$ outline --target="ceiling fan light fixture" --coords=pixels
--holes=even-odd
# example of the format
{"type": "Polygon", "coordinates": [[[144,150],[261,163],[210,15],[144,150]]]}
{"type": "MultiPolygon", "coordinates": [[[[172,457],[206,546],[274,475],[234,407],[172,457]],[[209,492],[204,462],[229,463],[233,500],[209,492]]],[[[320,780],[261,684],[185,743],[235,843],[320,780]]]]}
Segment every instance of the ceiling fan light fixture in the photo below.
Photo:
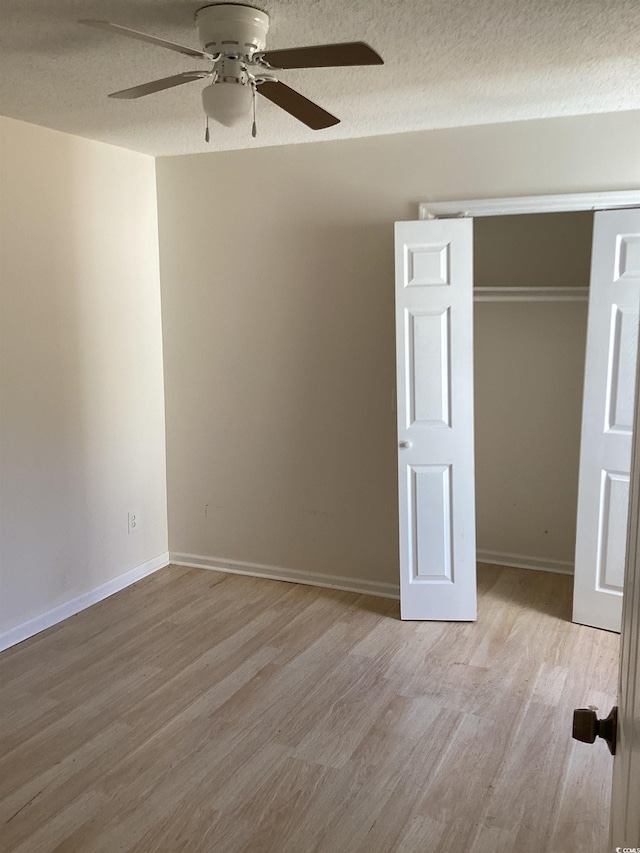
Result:
{"type": "Polygon", "coordinates": [[[205,113],[210,117],[226,127],[232,127],[248,116],[252,108],[253,94],[250,85],[237,81],[218,81],[204,88],[202,92],[202,102],[205,113]]]}

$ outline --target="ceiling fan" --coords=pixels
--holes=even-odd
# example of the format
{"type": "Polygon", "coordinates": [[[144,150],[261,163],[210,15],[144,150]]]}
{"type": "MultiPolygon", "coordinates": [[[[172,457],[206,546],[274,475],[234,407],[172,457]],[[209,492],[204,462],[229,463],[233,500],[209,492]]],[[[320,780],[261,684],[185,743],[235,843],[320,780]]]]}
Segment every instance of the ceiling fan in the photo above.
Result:
{"type": "Polygon", "coordinates": [[[270,17],[263,10],[247,5],[222,3],[203,6],[195,15],[201,49],[194,49],[106,21],[82,19],[82,24],[149,43],[212,63],[210,69],[189,71],[109,94],[111,98],[134,99],[196,80],[209,79],[210,83],[202,91],[203,108],[207,116],[205,139],[209,140],[208,117],[212,118],[229,128],[246,116],[253,106],[253,136],[256,136],[255,95],[259,93],[313,130],[324,129],[339,123],[339,119],[279,80],[273,70],[286,69],[337,67],[383,64],[383,59],[365,42],[352,42],[264,51],[270,17]]]}

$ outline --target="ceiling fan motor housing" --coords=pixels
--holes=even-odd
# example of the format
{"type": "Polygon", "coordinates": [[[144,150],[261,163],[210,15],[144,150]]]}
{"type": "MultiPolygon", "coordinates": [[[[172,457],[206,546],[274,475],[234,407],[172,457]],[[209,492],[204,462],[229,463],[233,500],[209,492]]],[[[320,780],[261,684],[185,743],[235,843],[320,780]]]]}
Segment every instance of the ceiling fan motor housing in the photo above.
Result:
{"type": "Polygon", "coordinates": [[[266,37],[269,27],[269,15],[259,9],[246,5],[224,3],[204,6],[196,12],[196,21],[201,45],[204,51],[214,54],[222,54],[235,58],[239,56],[251,57],[255,52],[264,50],[266,43],[266,37]]]}

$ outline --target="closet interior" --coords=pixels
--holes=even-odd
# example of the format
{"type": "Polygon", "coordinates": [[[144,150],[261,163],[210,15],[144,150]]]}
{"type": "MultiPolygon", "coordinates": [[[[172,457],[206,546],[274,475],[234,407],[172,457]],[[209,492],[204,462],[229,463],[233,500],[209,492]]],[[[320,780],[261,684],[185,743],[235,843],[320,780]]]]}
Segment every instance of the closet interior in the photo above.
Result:
{"type": "Polygon", "coordinates": [[[474,218],[474,329],[475,441],[477,544],[479,561],[572,573],[574,560],[582,408],[593,219],[592,211],[487,217],[474,218]]]}

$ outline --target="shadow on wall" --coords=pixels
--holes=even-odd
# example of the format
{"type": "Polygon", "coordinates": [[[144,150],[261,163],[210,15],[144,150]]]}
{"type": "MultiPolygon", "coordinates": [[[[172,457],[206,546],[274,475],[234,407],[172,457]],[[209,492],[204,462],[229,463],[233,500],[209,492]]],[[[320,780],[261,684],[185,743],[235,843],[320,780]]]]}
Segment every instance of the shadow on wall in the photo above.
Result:
{"type": "Polygon", "coordinates": [[[11,160],[12,175],[3,179],[4,239],[2,311],[2,472],[2,627],[18,612],[24,620],[65,599],[74,582],[68,573],[78,563],[87,563],[89,552],[86,510],[88,498],[83,403],[84,389],[82,340],[80,336],[79,257],[72,240],[77,227],[76,193],[77,153],[72,144],[57,152],[57,168],[52,169],[46,158],[33,158],[28,149],[16,150],[11,160]],[[56,216],[49,202],[55,198],[56,216]]]}
{"type": "Polygon", "coordinates": [[[193,543],[205,555],[397,583],[398,562],[395,415],[392,406],[395,382],[393,228],[387,223],[349,227],[323,226],[286,228],[268,222],[252,233],[251,250],[241,258],[212,244],[209,256],[217,259],[214,275],[199,267],[192,270],[189,289],[163,296],[167,374],[168,458],[172,550],[180,550],[180,540],[193,543]],[[198,450],[206,442],[206,459],[198,450]]]}
{"type": "Polygon", "coordinates": [[[2,118],[2,224],[3,234],[1,340],[2,352],[2,479],[0,483],[3,522],[0,599],[2,630],[8,630],[102,584],[166,551],[163,401],[154,163],[141,155],[2,118]],[[144,525],[133,537],[127,534],[127,511],[142,512],[144,525]]]}

